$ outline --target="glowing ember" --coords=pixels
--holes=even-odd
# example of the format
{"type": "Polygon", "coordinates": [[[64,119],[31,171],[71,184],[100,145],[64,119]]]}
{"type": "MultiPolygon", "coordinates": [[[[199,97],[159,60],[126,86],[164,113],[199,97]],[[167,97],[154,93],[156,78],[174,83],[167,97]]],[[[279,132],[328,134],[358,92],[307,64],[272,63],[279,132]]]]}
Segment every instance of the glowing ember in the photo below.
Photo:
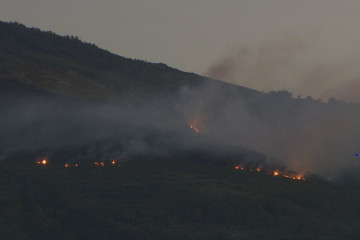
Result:
{"type": "Polygon", "coordinates": [[[236,165],[234,166],[235,170],[240,170],[244,171],[244,167],[241,167],[240,165],[236,165]]]}
{"type": "Polygon", "coordinates": [[[64,168],[67,168],[69,167],[69,164],[67,163],[66,162],[64,166],[66,167],[64,168]]]}
{"type": "Polygon", "coordinates": [[[105,165],[105,163],[104,162],[100,162],[96,161],[95,163],[94,161],[94,165],[102,167],[106,166],[105,165]]]}
{"type": "MultiPolygon", "coordinates": [[[[260,168],[255,168],[257,169],[248,169],[249,172],[259,172],[257,173],[262,174],[271,175],[277,177],[281,177],[296,180],[300,180],[304,181],[307,179],[300,175],[296,175],[283,172],[279,171],[280,170],[272,171],[267,171],[260,168]]],[[[235,170],[240,170],[244,171],[246,169],[240,165],[234,165],[235,170]]]]}
{"type": "Polygon", "coordinates": [[[116,163],[116,161],[114,160],[110,163],[113,165],[117,164],[116,163]]]}
{"type": "Polygon", "coordinates": [[[73,166],[78,167],[80,165],[77,163],[73,166]]]}
{"type": "Polygon", "coordinates": [[[48,163],[46,159],[44,159],[37,161],[36,164],[41,165],[47,165],[47,163],[48,163]]]}
{"type": "Polygon", "coordinates": [[[195,131],[197,133],[199,133],[199,130],[195,127],[192,125],[188,126],[195,131]]]}
{"type": "Polygon", "coordinates": [[[298,176],[296,178],[297,180],[301,180],[305,181],[306,179],[304,177],[298,176]]]}

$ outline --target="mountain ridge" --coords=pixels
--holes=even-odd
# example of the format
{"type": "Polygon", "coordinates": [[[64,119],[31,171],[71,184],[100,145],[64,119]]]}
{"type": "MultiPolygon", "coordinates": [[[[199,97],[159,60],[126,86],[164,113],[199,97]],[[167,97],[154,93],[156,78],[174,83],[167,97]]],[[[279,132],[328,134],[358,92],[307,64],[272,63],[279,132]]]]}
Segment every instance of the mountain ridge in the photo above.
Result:
{"type": "Polygon", "coordinates": [[[208,78],[192,73],[184,72],[161,63],[150,63],[145,61],[126,58],[112,53],[98,47],[94,44],[84,42],[75,37],[57,35],[52,32],[47,32],[34,28],[30,28],[18,23],[6,23],[0,21],[0,63],[0,79],[12,80],[22,84],[28,84],[52,93],[76,96],[87,98],[102,98],[106,95],[117,96],[129,92],[136,92],[142,95],[153,94],[164,95],[168,92],[172,94],[184,86],[197,87],[207,82],[211,82],[228,87],[234,87],[244,92],[260,93],[258,91],[208,78]]]}

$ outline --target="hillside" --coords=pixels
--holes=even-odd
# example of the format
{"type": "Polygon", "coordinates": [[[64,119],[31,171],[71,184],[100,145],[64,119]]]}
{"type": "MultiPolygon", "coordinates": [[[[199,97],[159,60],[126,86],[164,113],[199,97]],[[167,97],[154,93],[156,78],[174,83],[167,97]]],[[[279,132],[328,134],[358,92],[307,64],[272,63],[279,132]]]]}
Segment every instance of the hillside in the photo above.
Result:
{"type": "Polygon", "coordinates": [[[180,161],[133,161],[114,166],[97,167],[91,164],[67,168],[50,161],[48,166],[37,166],[27,161],[23,161],[19,164],[3,164],[0,170],[0,181],[2,186],[1,197],[0,233],[3,239],[50,239],[155,239],[223,239],[277,239],[358,239],[360,219],[358,202],[348,196],[339,189],[326,182],[315,179],[300,182],[256,173],[235,171],[231,164],[217,163],[198,163],[184,159],[180,161]]]}
{"type": "Polygon", "coordinates": [[[333,99],[327,103],[310,98],[294,98],[287,90],[265,93],[170,68],[164,64],[157,64],[121,57],[73,37],[63,37],[19,24],[0,22],[0,184],[0,235],[5,239],[219,239],[358,239],[360,222],[359,194],[354,190],[360,181],[358,174],[360,163],[354,156],[360,144],[358,123],[360,119],[360,104],[347,104],[333,99]],[[305,182],[281,176],[289,173],[306,178],[305,182]],[[248,171],[235,171],[236,163],[246,167],[248,171]],[[36,163],[42,159],[49,161],[46,167],[36,163]],[[106,162],[105,167],[98,167],[100,162],[106,162]],[[111,167],[110,161],[121,163],[111,167]],[[284,173],[275,177],[275,170],[284,173]],[[257,167],[265,170],[257,173],[257,167]]]}
{"type": "MultiPolygon", "coordinates": [[[[0,22],[0,79],[13,81],[60,95],[74,96],[84,98],[90,98],[101,99],[115,97],[128,97],[130,92],[144,97],[158,95],[168,95],[176,93],[183,86],[198,86],[207,81],[215,81],[190,73],[186,73],[169,67],[164,64],[155,64],[142,61],[129,59],[113,54],[94,45],[83,42],[76,37],[63,37],[50,32],[45,32],[16,23],[10,23],[0,22]]],[[[249,89],[238,87],[239,89],[253,92],[249,89]]]]}
{"type": "MultiPolygon", "coordinates": [[[[27,138],[28,129],[24,129],[28,124],[14,122],[10,119],[31,119],[33,126],[43,126],[38,129],[39,138],[45,139],[44,143],[60,139],[59,146],[65,142],[73,142],[74,136],[95,133],[90,137],[102,141],[96,134],[106,138],[113,138],[111,130],[105,130],[110,133],[105,137],[100,126],[110,126],[114,129],[120,128],[118,122],[137,123],[137,127],[149,126],[168,131],[182,131],[190,124],[199,129],[203,137],[218,145],[230,145],[249,148],[290,163],[295,166],[296,170],[322,172],[325,177],[338,177],[337,169],[343,170],[349,166],[339,159],[347,159],[355,153],[359,144],[357,123],[360,118],[360,104],[347,104],[333,99],[327,103],[310,98],[293,98],[290,92],[282,91],[266,93],[184,72],[168,67],[164,64],[157,64],[121,57],[74,37],[63,37],[50,32],[45,32],[16,23],[0,22],[0,112],[4,113],[0,123],[7,129],[19,129],[15,131],[5,131],[0,141],[12,146],[33,145],[32,136],[27,138]],[[45,129],[62,129],[50,136],[45,129]],[[84,119],[98,119],[96,123],[89,124],[84,119]],[[337,134],[332,134],[332,129],[337,129],[337,134]],[[63,125],[68,126],[65,135],[63,125]],[[31,113],[24,110],[37,109],[31,113]],[[56,113],[56,122],[51,115],[56,113]],[[106,118],[113,118],[111,124],[106,118]]],[[[350,169],[360,168],[357,163],[351,162],[350,169]]]]}

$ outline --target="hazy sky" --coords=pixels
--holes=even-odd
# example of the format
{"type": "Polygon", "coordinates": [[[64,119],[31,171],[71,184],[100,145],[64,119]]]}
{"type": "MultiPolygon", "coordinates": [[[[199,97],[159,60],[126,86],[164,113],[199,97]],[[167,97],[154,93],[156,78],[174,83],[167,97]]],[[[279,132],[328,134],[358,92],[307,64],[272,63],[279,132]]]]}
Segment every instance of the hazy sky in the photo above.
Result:
{"type": "Polygon", "coordinates": [[[360,86],[360,70],[356,70],[360,62],[360,1],[354,0],[219,0],[100,0],[0,0],[0,21],[16,21],[45,30],[50,30],[63,35],[75,35],[88,42],[94,43],[101,47],[123,56],[155,62],[163,62],[173,67],[183,70],[207,75],[261,90],[285,89],[304,96],[310,95],[325,99],[331,95],[346,100],[360,100],[357,93],[360,86]]]}

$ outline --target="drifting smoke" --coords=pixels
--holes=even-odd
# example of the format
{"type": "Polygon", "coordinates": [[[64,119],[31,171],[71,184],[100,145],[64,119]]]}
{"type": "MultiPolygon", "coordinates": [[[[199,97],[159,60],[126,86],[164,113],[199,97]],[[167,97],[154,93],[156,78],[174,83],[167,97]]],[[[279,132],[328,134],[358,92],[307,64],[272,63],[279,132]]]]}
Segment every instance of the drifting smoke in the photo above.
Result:
{"type": "Polygon", "coordinates": [[[0,122],[2,127],[0,141],[2,147],[0,154],[4,156],[12,152],[21,151],[35,151],[43,149],[49,154],[55,150],[67,147],[65,152],[70,152],[73,156],[66,156],[69,158],[89,159],[110,158],[116,158],[123,155],[145,154],[167,152],[160,148],[166,146],[166,134],[171,134],[178,131],[181,126],[178,122],[163,112],[150,109],[138,109],[120,104],[104,103],[90,103],[82,102],[64,103],[58,100],[50,102],[29,102],[14,107],[6,113],[3,113],[0,122]],[[155,132],[159,137],[151,139],[155,132]],[[171,121],[170,125],[167,121],[171,121]]]}
{"type": "MultiPolygon", "coordinates": [[[[7,101],[1,109],[0,130],[0,155],[4,159],[23,152],[36,152],[38,156],[50,156],[71,164],[83,161],[102,161],[143,158],[150,159],[188,159],[191,154],[191,159],[223,159],[235,162],[244,161],[255,168],[260,165],[282,162],[290,169],[297,171],[302,175],[310,172],[333,178],[341,175],[349,169],[360,169],[360,162],[353,154],[360,151],[360,130],[357,126],[360,119],[360,106],[356,104],[347,104],[333,100],[327,104],[311,99],[292,98],[290,93],[284,91],[274,92],[267,94],[229,84],[209,80],[201,86],[193,87],[183,87],[177,94],[161,99],[156,98],[137,104],[133,104],[134,97],[129,97],[127,103],[82,101],[71,99],[56,99],[49,97],[37,100],[34,96],[14,103],[7,101]]],[[[137,102],[142,96],[136,96],[137,102]]],[[[18,98],[12,95],[11,99],[18,98]]]]}
{"type": "Polygon", "coordinates": [[[270,42],[254,46],[245,46],[212,65],[205,74],[210,77],[255,89],[262,91],[286,90],[291,92],[295,95],[310,96],[326,101],[330,98],[334,98],[349,102],[351,101],[360,102],[360,97],[359,93],[360,87],[360,71],[358,67],[360,63],[360,55],[357,51],[351,56],[343,57],[339,56],[333,57],[330,52],[328,57],[324,55],[316,50],[321,47],[319,41],[313,40],[305,40],[294,37],[278,42],[270,42]]]}
{"type": "Polygon", "coordinates": [[[282,91],[267,94],[251,91],[247,89],[237,89],[229,85],[226,89],[220,84],[208,84],[199,89],[183,89],[182,94],[189,104],[181,105],[187,107],[182,111],[196,119],[200,119],[199,131],[203,134],[207,134],[209,138],[224,145],[241,146],[265,153],[269,157],[280,159],[287,164],[289,168],[302,173],[312,172],[328,178],[334,178],[339,176],[349,169],[355,169],[360,167],[360,162],[353,154],[359,151],[360,141],[360,131],[358,124],[360,117],[360,106],[356,104],[347,104],[333,100],[327,104],[311,99],[292,98],[290,93],[282,91]]]}

